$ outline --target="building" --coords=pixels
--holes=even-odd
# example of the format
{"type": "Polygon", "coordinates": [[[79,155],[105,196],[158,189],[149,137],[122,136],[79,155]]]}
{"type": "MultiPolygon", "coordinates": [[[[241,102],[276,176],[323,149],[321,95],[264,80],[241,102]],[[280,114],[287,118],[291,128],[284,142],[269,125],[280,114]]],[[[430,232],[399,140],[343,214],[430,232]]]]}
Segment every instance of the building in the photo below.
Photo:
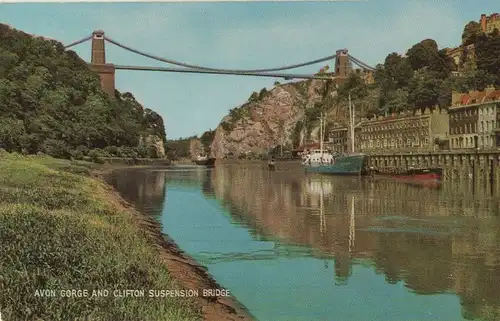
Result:
{"type": "Polygon", "coordinates": [[[360,152],[369,153],[399,152],[432,151],[441,148],[446,148],[449,131],[449,118],[446,110],[437,108],[433,111],[427,110],[422,114],[418,112],[416,114],[410,113],[396,115],[369,120],[364,120],[355,130],[355,149],[360,152]]]}
{"type": "Polygon", "coordinates": [[[457,47],[455,48],[445,48],[446,55],[451,58],[455,66],[459,66],[461,63],[461,61],[463,53],[463,48],[461,47],[457,47]]]}
{"type": "Polygon", "coordinates": [[[454,94],[452,100],[452,105],[449,109],[450,119],[450,147],[453,149],[488,149],[500,147],[500,131],[498,130],[500,118],[498,115],[500,114],[500,91],[493,88],[489,88],[484,91],[459,94],[454,94]]]}
{"type": "Polygon", "coordinates": [[[332,151],[340,153],[344,153],[348,151],[348,127],[343,126],[339,126],[331,130],[330,131],[328,135],[328,146],[332,151]]]}
{"type": "Polygon", "coordinates": [[[487,14],[482,14],[480,20],[481,30],[486,33],[490,33],[494,31],[494,29],[498,29],[500,32],[500,15],[497,13],[495,13],[489,16],[485,15],[487,14]]]}
{"type": "Polygon", "coordinates": [[[456,72],[452,72],[456,75],[460,75],[459,71],[460,72],[464,70],[464,64],[468,62],[474,62],[476,58],[475,52],[475,48],[474,43],[466,46],[461,46],[454,48],[445,48],[446,55],[452,60],[456,68],[456,72]]]}

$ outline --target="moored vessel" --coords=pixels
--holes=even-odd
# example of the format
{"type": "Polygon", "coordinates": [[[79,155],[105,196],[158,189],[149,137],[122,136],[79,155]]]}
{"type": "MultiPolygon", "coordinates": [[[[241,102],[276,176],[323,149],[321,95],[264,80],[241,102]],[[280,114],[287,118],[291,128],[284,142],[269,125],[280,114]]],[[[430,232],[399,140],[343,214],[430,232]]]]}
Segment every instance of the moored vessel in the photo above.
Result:
{"type": "Polygon", "coordinates": [[[195,159],[193,161],[194,164],[199,165],[211,167],[215,166],[215,164],[216,158],[210,158],[206,156],[200,156],[200,155],[195,159]]]}
{"type": "Polygon", "coordinates": [[[410,168],[406,170],[386,172],[381,172],[376,169],[372,169],[372,173],[375,175],[391,177],[398,180],[413,181],[441,181],[443,174],[443,168],[410,168]]]}
{"type": "Polygon", "coordinates": [[[323,114],[320,118],[320,150],[313,150],[308,154],[303,157],[302,163],[304,166],[306,172],[311,172],[334,175],[367,175],[368,156],[362,153],[354,153],[354,111],[351,104],[350,95],[349,98],[350,123],[351,133],[351,153],[343,154],[335,154],[329,151],[323,150],[323,114]]]}
{"type": "Polygon", "coordinates": [[[367,156],[363,154],[330,155],[331,157],[324,158],[322,162],[313,162],[312,160],[315,154],[311,154],[304,162],[306,172],[313,172],[334,175],[366,175],[367,156]]]}

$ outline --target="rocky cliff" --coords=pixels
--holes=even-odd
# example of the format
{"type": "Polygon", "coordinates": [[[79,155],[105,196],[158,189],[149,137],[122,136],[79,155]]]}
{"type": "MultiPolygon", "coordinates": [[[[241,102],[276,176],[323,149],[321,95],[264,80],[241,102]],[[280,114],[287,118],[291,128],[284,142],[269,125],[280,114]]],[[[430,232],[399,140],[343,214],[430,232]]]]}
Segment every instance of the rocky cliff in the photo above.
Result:
{"type": "MultiPolygon", "coordinates": [[[[284,146],[293,147],[293,136],[299,135],[299,141],[304,139],[305,131],[302,125],[308,110],[324,106],[335,114],[334,98],[336,93],[332,82],[320,80],[309,80],[286,84],[278,84],[270,90],[263,89],[260,93],[254,93],[245,104],[231,110],[229,114],[223,118],[216,130],[211,147],[212,156],[219,158],[229,154],[238,155],[249,153],[261,154],[277,146],[284,146]]],[[[314,135],[314,128],[308,128],[313,130],[314,135]]]]}
{"type": "Polygon", "coordinates": [[[189,152],[191,159],[196,159],[196,157],[200,155],[204,155],[204,147],[202,143],[199,139],[195,138],[194,138],[190,140],[189,145],[189,152]]]}

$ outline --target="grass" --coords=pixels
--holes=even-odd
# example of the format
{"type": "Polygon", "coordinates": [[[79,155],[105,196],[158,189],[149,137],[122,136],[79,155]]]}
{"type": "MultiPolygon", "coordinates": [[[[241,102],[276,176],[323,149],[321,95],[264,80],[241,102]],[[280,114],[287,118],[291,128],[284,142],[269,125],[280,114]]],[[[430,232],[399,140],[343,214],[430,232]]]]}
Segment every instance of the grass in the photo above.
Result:
{"type": "Polygon", "coordinates": [[[148,298],[147,291],[151,289],[166,290],[179,288],[160,259],[152,240],[140,228],[134,214],[126,211],[110,200],[105,184],[88,176],[90,169],[88,164],[71,162],[45,157],[32,157],[9,154],[0,150],[0,245],[1,249],[0,272],[0,311],[4,320],[74,320],[80,318],[87,320],[200,320],[200,313],[191,300],[184,298],[148,298]],[[143,289],[147,294],[142,298],[118,298],[113,296],[93,298],[69,298],[60,296],[59,291],[64,289],[96,290],[107,289],[143,289]],[[35,297],[35,290],[56,289],[56,297],[35,297]]]}

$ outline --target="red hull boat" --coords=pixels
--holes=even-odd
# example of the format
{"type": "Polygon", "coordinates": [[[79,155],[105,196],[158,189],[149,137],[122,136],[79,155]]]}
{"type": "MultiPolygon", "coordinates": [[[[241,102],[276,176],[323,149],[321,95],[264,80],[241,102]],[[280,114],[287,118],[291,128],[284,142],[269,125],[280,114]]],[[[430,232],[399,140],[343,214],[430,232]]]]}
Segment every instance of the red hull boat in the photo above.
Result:
{"type": "Polygon", "coordinates": [[[443,168],[428,168],[412,169],[414,168],[406,170],[384,173],[377,170],[373,171],[375,175],[379,175],[393,178],[398,180],[407,181],[435,181],[433,182],[441,181],[443,174],[443,168]]]}

